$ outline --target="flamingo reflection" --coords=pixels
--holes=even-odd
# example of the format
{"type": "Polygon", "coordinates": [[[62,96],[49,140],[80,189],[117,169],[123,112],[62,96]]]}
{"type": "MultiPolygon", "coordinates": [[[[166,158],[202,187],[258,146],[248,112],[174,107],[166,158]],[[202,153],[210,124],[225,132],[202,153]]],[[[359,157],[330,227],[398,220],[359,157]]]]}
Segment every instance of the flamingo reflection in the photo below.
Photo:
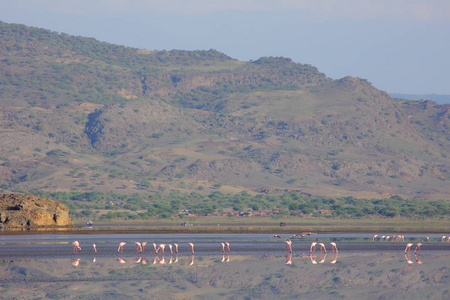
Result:
{"type": "Polygon", "coordinates": [[[333,252],[332,256],[332,260],[330,262],[331,264],[335,264],[337,261],[338,256],[338,252],[336,251],[337,252],[333,252]]]}
{"type": "Polygon", "coordinates": [[[416,254],[415,253],[415,257],[416,263],[420,264],[424,263],[421,261],[421,257],[420,253],[416,254]]]}
{"type": "Polygon", "coordinates": [[[285,264],[290,265],[292,264],[292,255],[291,253],[286,256],[286,260],[285,264]]]}
{"type": "Polygon", "coordinates": [[[408,264],[413,264],[413,261],[411,259],[411,253],[409,252],[405,252],[405,259],[408,264]]]}
{"type": "Polygon", "coordinates": [[[119,256],[118,261],[122,264],[124,264],[128,262],[124,259],[120,257],[119,256]]]}
{"type": "Polygon", "coordinates": [[[76,258],[78,259],[75,259],[72,263],[73,266],[77,267],[79,264],[81,259],[80,258],[76,258]]]}
{"type": "Polygon", "coordinates": [[[325,262],[327,254],[325,253],[321,253],[321,257],[320,255],[318,263],[320,264],[325,262]]]}
{"type": "Polygon", "coordinates": [[[190,261],[189,261],[188,265],[190,266],[194,265],[194,255],[191,255],[190,261]]]}

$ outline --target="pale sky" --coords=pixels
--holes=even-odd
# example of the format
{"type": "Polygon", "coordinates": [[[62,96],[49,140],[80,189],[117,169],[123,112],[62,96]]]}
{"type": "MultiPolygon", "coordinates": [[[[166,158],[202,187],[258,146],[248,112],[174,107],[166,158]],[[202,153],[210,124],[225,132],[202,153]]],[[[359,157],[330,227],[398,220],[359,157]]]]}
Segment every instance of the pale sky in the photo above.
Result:
{"type": "Polygon", "coordinates": [[[163,0],[0,0],[0,21],[22,24],[80,36],[91,37],[110,43],[151,50],[202,50],[215,49],[239,60],[246,61],[265,56],[282,56],[291,58],[295,62],[316,66],[321,72],[334,79],[351,76],[367,79],[377,88],[389,92],[412,94],[450,94],[450,0],[163,0]]]}

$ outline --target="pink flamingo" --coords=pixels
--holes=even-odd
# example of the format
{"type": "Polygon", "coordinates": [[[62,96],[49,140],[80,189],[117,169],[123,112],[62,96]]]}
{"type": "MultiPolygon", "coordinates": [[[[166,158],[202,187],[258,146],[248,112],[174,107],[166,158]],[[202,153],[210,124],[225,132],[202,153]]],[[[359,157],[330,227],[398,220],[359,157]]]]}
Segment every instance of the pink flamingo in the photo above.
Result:
{"type": "Polygon", "coordinates": [[[188,242],[188,244],[190,248],[191,254],[194,254],[194,244],[190,242],[189,244],[188,242]]]}
{"type": "Polygon", "coordinates": [[[136,249],[137,253],[142,253],[142,244],[139,242],[134,242],[136,246],[136,249]]]}
{"type": "Polygon", "coordinates": [[[174,245],[174,252],[177,253],[178,253],[178,244],[176,243],[172,244],[174,245]]]}
{"type": "Polygon", "coordinates": [[[405,255],[406,253],[411,251],[411,249],[410,249],[413,244],[414,243],[408,243],[406,246],[405,251],[405,255]]]}
{"type": "Polygon", "coordinates": [[[225,243],[221,242],[222,250],[222,252],[225,252],[225,243]]]}
{"type": "Polygon", "coordinates": [[[373,242],[377,242],[377,239],[378,235],[374,235],[373,238],[373,242]]]}
{"type": "Polygon", "coordinates": [[[385,238],[385,236],[381,236],[380,241],[381,243],[385,238]]]}
{"type": "Polygon", "coordinates": [[[318,243],[314,242],[313,242],[310,247],[310,253],[314,254],[316,250],[316,244],[318,243]]]}
{"type": "Polygon", "coordinates": [[[443,244],[445,242],[446,238],[446,236],[442,236],[441,241],[443,244]]]}
{"type": "Polygon", "coordinates": [[[121,242],[119,243],[118,252],[120,253],[124,253],[124,244],[125,246],[126,242],[121,242]]]}
{"type": "Polygon", "coordinates": [[[420,248],[422,244],[421,243],[417,243],[414,251],[415,254],[420,253],[421,249],[422,248],[420,248]]]}
{"type": "Polygon", "coordinates": [[[74,247],[73,249],[73,253],[78,253],[79,249],[80,251],[81,249],[80,245],[78,241],[75,241],[72,243],[74,247]]]}
{"type": "Polygon", "coordinates": [[[157,252],[161,251],[162,254],[166,253],[165,252],[165,248],[166,244],[160,244],[158,248],[158,251],[157,252]]]}
{"type": "Polygon", "coordinates": [[[429,244],[430,240],[430,239],[427,235],[426,239],[429,244]]]}
{"type": "Polygon", "coordinates": [[[153,250],[154,254],[157,254],[158,251],[156,243],[153,243],[152,246],[153,246],[153,250]]]}
{"type": "Polygon", "coordinates": [[[95,253],[97,253],[97,251],[96,244],[93,244],[93,248],[95,253]]]}
{"type": "Polygon", "coordinates": [[[332,251],[333,253],[338,252],[337,246],[335,242],[331,242],[330,244],[332,247],[332,251]]]}
{"type": "Polygon", "coordinates": [[[147,242],[142,242],[141,247],[142,245],[142,253],[145,253],[147,242]]]}
{"type": "Polygon", "coordinates": [[[228,254],[230,251],[230,246],[229,242],[225,242],[224,245],[225,243],[225,250],[228,254]]]}
{"type": "Polygon", "coordinates": [[[285,253],[287,252],[292,253],[292,241],[288,240],[289,241],[284,241],[286,244],[285,249],[285,253]]]}
{"type": "Polygon", "coordinates": [[[173,251],[172,244],[168,244],[169,249],[171,254],[173,254],[173,251]]]}
{"type": "Polygon", "coordinates": [[[318,244],[320,247],[320,251],[324,253],[327,253],[325,246],[323,243],[318,243],[318,244]]]}

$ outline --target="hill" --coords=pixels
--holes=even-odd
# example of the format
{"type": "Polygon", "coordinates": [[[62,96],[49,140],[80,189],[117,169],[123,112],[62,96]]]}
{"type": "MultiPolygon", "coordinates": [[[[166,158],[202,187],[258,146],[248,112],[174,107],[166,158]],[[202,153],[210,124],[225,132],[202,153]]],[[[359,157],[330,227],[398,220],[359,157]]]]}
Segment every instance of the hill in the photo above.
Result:
{"type": "Polygon", "coordinates": [[[254,61],[241,62],[215,50],[197,51],[152,51],[108,44],[89,38],[71,36],[42,29],[0,22],[0,140],[0,187],[5,192],[39,189],[45,191],[94,191],[133,194],[167,193],[173,191],[208,193],[217,189],[225,193],[249,192],[275,194],[289,192],[332,197],[351,196],[365,198],[400,196],[422,199],[448,199],[450,174],[450,130],[449,104],[439,105],[432,101],[414,101],[392,98],[372,85],[369,81],[351,76],[335,80],[329,78],[312,66],[281,57],[264,57],[254,61]]]}

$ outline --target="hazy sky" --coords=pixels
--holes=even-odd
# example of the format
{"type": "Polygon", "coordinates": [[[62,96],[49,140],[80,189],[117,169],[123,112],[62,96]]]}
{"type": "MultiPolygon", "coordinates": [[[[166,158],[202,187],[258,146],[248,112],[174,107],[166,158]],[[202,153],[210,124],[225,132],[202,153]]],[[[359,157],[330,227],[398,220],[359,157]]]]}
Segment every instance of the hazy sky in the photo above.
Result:
{"type": "Polygon", "coordinates": [[[264,56],[282,56],[291,58],[296,62],[314,65],[329,77],[337,79],[348,75],[368,79],[375,87],[388,92],[424,94],[450,94],[450,0],[445,0],[0,0],[0,21],[23,24],[81,36],[91,37],[111,43],[152,50],[173,49],[195,50],[200,49],[215,49],[239,60],[254,60],[264,56]]]}

